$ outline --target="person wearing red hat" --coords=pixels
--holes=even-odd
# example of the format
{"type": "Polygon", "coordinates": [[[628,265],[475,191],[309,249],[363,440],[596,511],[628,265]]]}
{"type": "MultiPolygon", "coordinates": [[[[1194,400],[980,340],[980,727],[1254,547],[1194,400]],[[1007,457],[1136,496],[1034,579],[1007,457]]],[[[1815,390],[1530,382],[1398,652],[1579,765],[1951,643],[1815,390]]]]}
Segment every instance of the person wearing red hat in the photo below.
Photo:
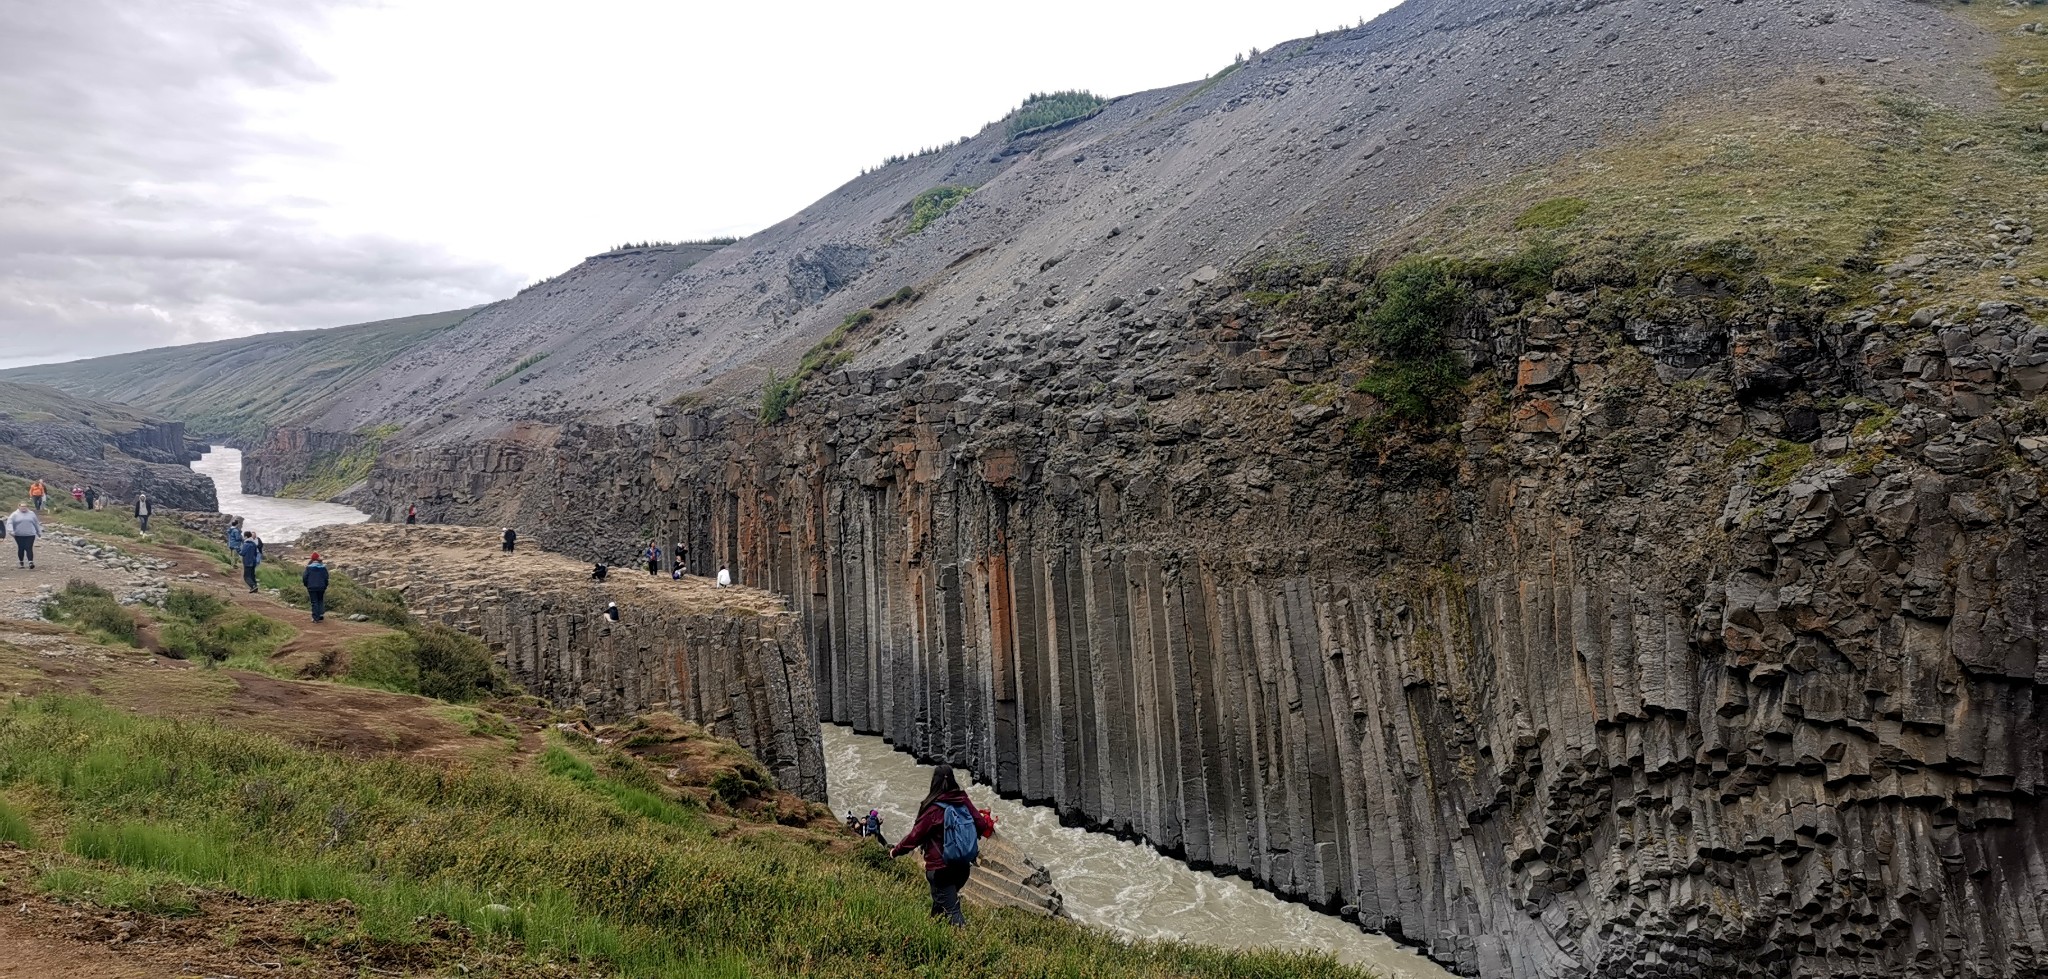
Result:
{"type": "Polygon", "coordinates": [[[325,609],[325,592],[329,583],[329,571],[316,551],[310,555],[310,559],[302,574],[302,582],[308,594],[313,622],[324,622],[325,609]]]}

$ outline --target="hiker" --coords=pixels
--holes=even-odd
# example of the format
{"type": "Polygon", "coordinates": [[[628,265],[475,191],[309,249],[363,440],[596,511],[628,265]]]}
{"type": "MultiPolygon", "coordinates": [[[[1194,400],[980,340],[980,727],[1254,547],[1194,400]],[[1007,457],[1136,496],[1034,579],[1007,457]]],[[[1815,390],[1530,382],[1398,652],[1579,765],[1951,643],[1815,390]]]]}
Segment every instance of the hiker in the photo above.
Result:
{"type": "Polygon", "coordinates": [[[591,580],[602,582],[605,581],[608,574],[608,565],[601,559],[594,563],[593,569],[590,576],[591,580]]]}
{"type": "Polygon", "coordinates": [[[643,557],[647,572],[651,577],[658,574],[661,561],[661,550],[651,543],[643,551],[643,557]]]}
{"type": "Polygon", "coordinates": [[[722,566],[717,573],[715,582],[717,587],[729,587],[733,584],[731,574],[728,568],[722,566]]]}
{"type": "Polygon", "coordinates": [[[409,505],[405,523],[408,525],[416,525],[418,521],[417,509],[416,505],[409,505]]]}
{"type": "Polygon", "coordinates": [[[877,809],[871,809],[863,821],[861,829],[861,835],[872,838],[878,843],[885,847],[891,846],[882,833],[882,818],[877,809]]]}
{"type": "Polygon", "coordinates": [[[152,510],[146,492],[138,492],[134,507],[134,515],[138,521],[140,530],[146,533],[148,529],[149,520],[152,514],[152,510]]]}
{"type": "Polygon", "coordinates": [[[848,831],[854,832],[858,833],[860,824],[858,818],[853,810],[849,809],[845,816],[845,825],[848,831]]]}
{"type": "Polygon", "coordinates": [[[617,622],[619,619],[619,611],[615,601],[608,604],[604,614],[607,619],[612,622],[617,622]]]}
{"type": "Polygon", "coordinates": [[[965,925],[958,894],[969,879],[972,866],[978,859],[978,840],[994,833],[994,824],[981,815],[958,783],[951,765],[938,765],[933,772],[929,792],[920,804],[913,827],[890,851],[893,857],[921,847],[934,917],[944,917],[957,928],[965,925]]]}
{"type": "Polygon", "coordinates": [[[5,528],[8,535],[13,536],[17,547],[18,567],[34,569],[34,543],[42,532],[38,516],[31,508],[29,503],[25,502],[13,513],[8,516],[5,522],[5,528]]]}
{"type": "Polygon", "coordinates": [[[241,536],[240,554],[243,571],[243,579],[249,593],[258,593],[258,588],[257,569],[262,560],[263,554],[262,542],[256,534],[249,533],[241,536]]]}
{"type": "Polygon", "coordinates": [[[239,555],[242,543],[242,529],[243,517],[232,517],[225,528],[224,535],[231,555],[239,555]]]}
{"type": "Polygon", "coordinates": [[[502,551],[505,553],[513,553],[515,550],[517,534],[513,528],[508,527],[503,528],[502,545],[502,551]]]}
{"type": "Polygon", "coordinates": [[[672,579],[679,580],[686,572],[686,556],[687,550],[683,544],[675,541],[672,545],[671,552],[672,579]]]}
{"type": "Polygon", "coordinates": [[[75,504],[83,505],[85,497],[85,490],[83,486],[74,483],[71,493],[75,504]]]}
{"type": "Polygon", "coordinates": [[[683,571],[680,567],[676,567],[671,572],[671,578],[675,581],[680,581],[683,577],[683,571]]]}
{"type": "Polygon", "coordinates": [[[325,592],[329,583],[329,573],[318,552],[312,552],[302,575],[302,582],[308,594],[312,618],[315,623],[324,621],[325,607],[325,592]]]}
{"type": "Polygon", "coordinates": [[[84,490],[83,497],[85,504],[87,510],[97,510],[100,495],[97,488],[89,485],[84,490]]]}
{"type": "Polygon", "coordinates": [[[43,480],[37,479],[31,483],[30,490],[31,503],[35,512],[41,512],[44,507],[47,490],[43,480]]]}

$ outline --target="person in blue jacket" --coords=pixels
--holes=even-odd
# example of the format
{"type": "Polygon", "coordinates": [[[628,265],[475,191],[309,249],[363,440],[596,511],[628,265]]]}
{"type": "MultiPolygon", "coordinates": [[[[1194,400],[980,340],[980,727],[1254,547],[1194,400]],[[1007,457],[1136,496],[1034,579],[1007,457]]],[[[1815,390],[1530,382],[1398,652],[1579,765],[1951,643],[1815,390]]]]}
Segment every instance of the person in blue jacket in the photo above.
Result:
{"type": "Polygon", "coordinates": [[[325,592],[329,583],[329,573],[319,554],[315,552],[310,555],[310,559],[302,574],[302,582],[308,593],[312,618],[315,623],[324,621],[325,605],[325,592]]]}
{"type": "Polygon", "coordinates": [[[258,591],[257,569],[263,557],[263,546],[259,537],[252,532],[241,536],[240,554],[243,568],[243,578],[250,594],[258,591]]]}

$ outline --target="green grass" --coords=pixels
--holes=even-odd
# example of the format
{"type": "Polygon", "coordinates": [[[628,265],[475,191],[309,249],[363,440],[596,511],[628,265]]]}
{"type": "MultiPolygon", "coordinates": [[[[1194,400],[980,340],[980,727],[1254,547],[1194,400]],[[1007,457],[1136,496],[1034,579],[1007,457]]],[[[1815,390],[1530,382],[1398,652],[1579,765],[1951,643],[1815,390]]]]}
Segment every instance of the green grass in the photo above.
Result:
{"type": "Polygon", "coordinates": [[[813,374],[834,369],[852,360],[853,352],[843,349],[853,332],[874,322],[881,311],[897,305],[907,305],[922,297],[923,293],[913,287],[906,286],[867,307],[847,315],[839,326],[804,353],[794,373],[785,377],[771,370],[762,390],[759,420],[766,425],[777,424],[786,418],[789,410],[801,395],[803,385],[813,374]]]}
{"type": "Polygon", "coordinates": [[[1761,460],[1761,468],[1756,477],[1756,485],[1766,489],[1777,489],[1785,487],[1814,459],[1815,453],[1812,444],[1787,441],[1780,441],[1761,460]]]}
{"type": "Polygon", "coordinates": [[[134,894],[174,904],[176,885],[229,889],[263,899],[349,900],[363,938],[426,950],[437,918],[465,926],[485,945],[516,938],[527,957],[546,961],[595,960],[628,977],[677,977],[721,974],[832,977],[919,975],[1147,977],[1184,976],[1331,979],[1361,975],[1330,960],[1122,942],[1067,922],[970,908],[970,927],[958,931],[929,919],[924,884],[911,861],[864,860],[820,849],[806,838],[765,831],[732,832],[655,794],[660,805],[645,806],[628,782],[562,748],[539,772],[444,766],[393,759],[356,761],[206,724],[131,716],[84,698],[40,697],[13,700],[0,709],[0,788],[37,801],[36,817],[64,826],[63,846],[102,877],[64,882],[75,890],[106,895],[117,878],[134,894]]]}
{"type": "Polygon", "coordinates": [[[1108,102],[1086,90],[1069,90],[1049,93],[1034,93],[1006,118],[1006,127],[1010,138],[1014,139],[1092,115],[1108,102]]]}
{"type": "Polygon", "coordinates": [[[543,361],[549,356],[549,352],[537,352],[526,356],[517,361],[511,368],[494,377],[490,386],[494,386],[519,374],[543,361]]]}
{"type": "MultiPolygon", "coordinates": [[[[325,595],[327,615],[345,617],[361,613],[369,621],[395,628],[405,627],[415,621],[406,607],[402,595],[393,590],[369,588],[339,570],[329,567],[329,587],[325,595]]],[[[297,608],[310,609],[310,598],[302,582],[303,565],[275,560],[259,567],[259,584],[267,588],[277,588],[280,599],[297,608]]]]}
{"type": "Polygon", "coordinates": [[[1573,224],[1589,209],[1590,204],[1580,197],[1560,197],[1541,202],[1528,208],[1515,218],[1514,227],[1518,230],[1547,229],[1560,229],[1573,224]]]}
{"type": "Polygon", "coordinates": [[[349,664],[344,680],[357,685],[430,697],[453,703],[467,703],[511,689],[494,667],[488,648],[477,638],[443,625],[412,623],[395,633],[362,639],[351,647],[349,664]]]}
{"type": "Polygon", "coordinates": [[[297,631],[282,622],[257,614],[235,610],[219,598],[184,587],[168,591],[159,610],[159,645],[165,655],[215,665],[270,673],[277,672],[270,659],[297,631]]]}
{"type": "Polygon", "coordinates": [[[912,217],[906,233],[914,234],[922,230],[962,202],[974,191],[975,187],[960,185],[940,185],[919,193],[911,202],[912,217]]]}
{"type": "Polygon", "coordinates": [[[0,797],[0,842],[10,842],[25,847],[33,848],[36,844],[36,836],[24,816],[4,799],[0,797]]]}
{"type": "Polygon", "coordinates": [[[138,624],[132,612],[119,604],[114,595],[104,587],[74,579],[44,604],[44,615],[52,621],[67,625],[102,643],[139,646],[138,624]]]}
{"type": "Polygon", "coordinates": [[[320,500],[330,499],[366,479],[384,443],[402,428],[396,424],[384,424],[358,430],[353,446],[339,452],[319,454],[313,459],[305,476],[286,485],[276,494],[281,497],[320,500]]]}

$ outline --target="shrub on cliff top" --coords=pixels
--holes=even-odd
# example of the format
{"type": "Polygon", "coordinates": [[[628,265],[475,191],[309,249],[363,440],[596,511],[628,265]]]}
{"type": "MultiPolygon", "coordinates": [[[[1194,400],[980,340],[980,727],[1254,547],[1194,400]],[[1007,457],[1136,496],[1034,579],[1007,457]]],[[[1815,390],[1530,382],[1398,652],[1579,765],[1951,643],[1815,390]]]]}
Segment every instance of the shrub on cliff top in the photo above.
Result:
{"type": "Polygon", "coordinates": [[[139,644],[137,623],[132,613],[120,605],[111,592],[101,586],[80,580],[72,580],[44,605],[44,614],[52,621],[64,623],[99,641],[134,646],[139,644]]]}
{"type": "Polygon", "coordinates": [[[397,633],[365,639],[351,648],[346,680],[359,685],[431,697],[454,703],[467,703],[508,689],[504,680],[500,677],[484,644],[473,636],[439,624],[425,625],[414,623],[397,633]]]}
{"type": "Polygon", "coordinates": [[[1007,132],[1012,138],[1093,114],[1106,104],[1105,100],[1086,90],[1069,90],[1047,93],[1033,93],[1007,118],[1007,132]]]}

